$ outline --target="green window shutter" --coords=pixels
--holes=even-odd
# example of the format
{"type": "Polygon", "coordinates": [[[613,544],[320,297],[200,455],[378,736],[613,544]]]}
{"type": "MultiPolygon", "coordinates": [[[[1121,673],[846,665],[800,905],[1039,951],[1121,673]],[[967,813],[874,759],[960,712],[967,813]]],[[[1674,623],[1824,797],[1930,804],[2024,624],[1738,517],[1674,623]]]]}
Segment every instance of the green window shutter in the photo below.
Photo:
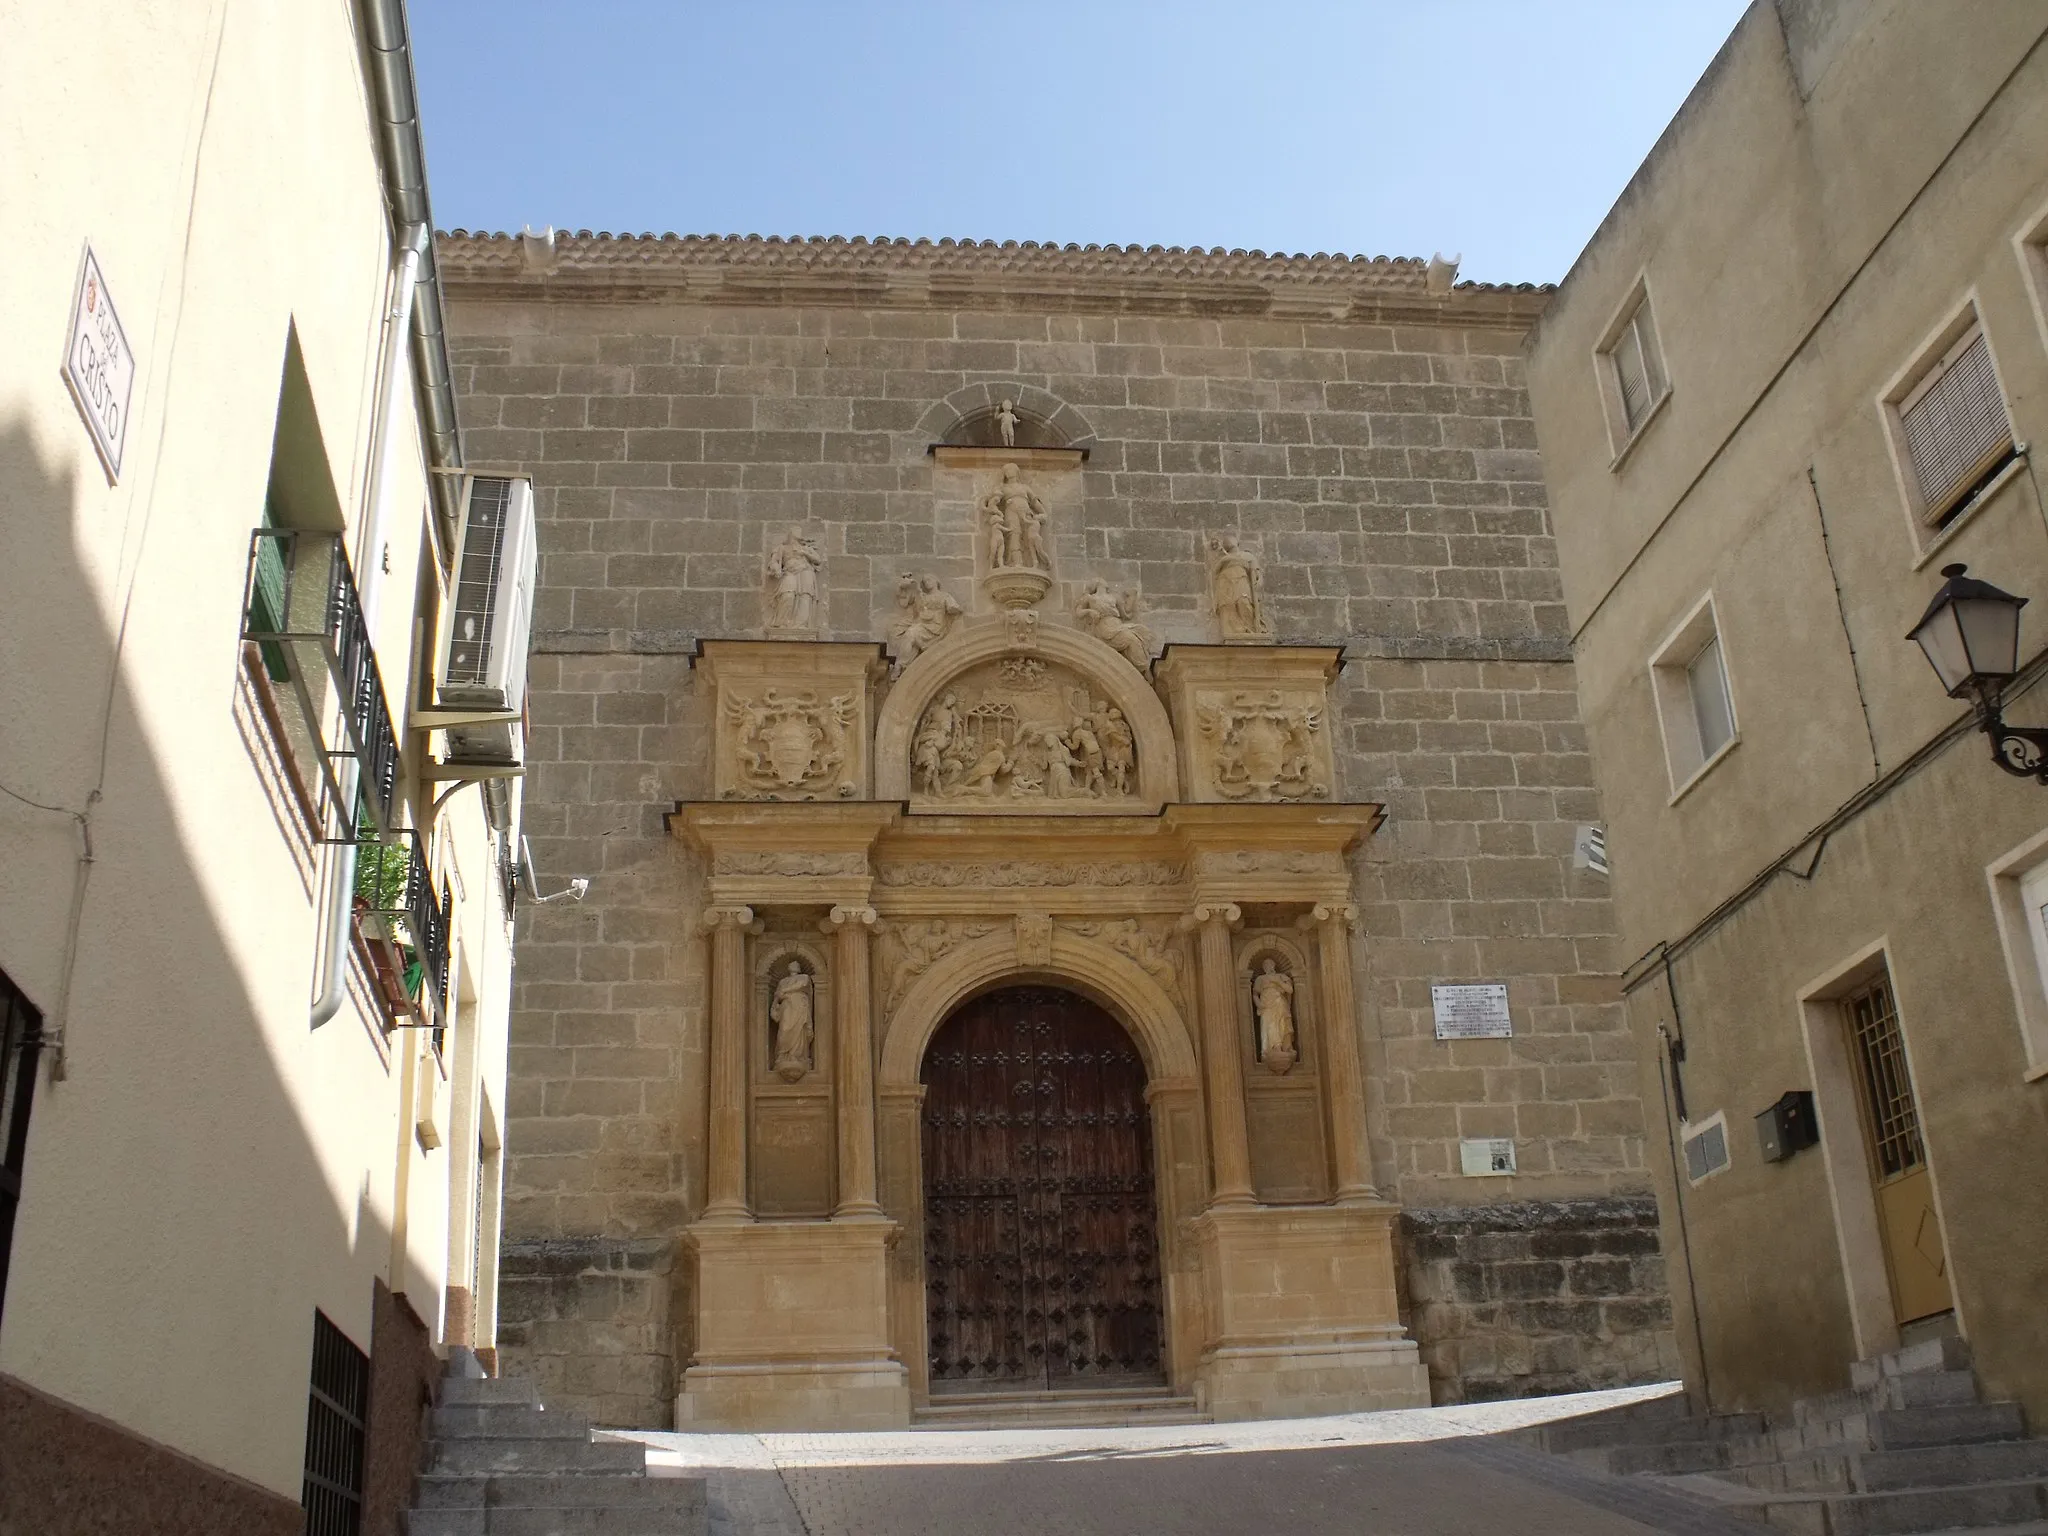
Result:
{"type": "MultiPolygon", "coordinates": [[[[256,540],[255,562],[247,621],[249,630],[256,633],[283,633],[289,606],[288,577],[280,540],[264,538],[256,540]]],[[[280,642],[266,641],[259,644],[266,671],[273,682],[285,682],[289,675],[285,650],[280,642]]],[[[277,526],[266,502],[261,525],[265,529],[277,526]]]]}

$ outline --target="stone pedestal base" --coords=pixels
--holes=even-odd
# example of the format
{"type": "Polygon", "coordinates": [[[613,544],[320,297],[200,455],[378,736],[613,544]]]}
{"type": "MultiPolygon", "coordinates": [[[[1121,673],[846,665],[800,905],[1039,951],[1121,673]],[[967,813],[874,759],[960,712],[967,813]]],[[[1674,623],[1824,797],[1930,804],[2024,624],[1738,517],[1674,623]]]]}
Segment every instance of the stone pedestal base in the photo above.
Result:
{"type": "Polygon", "coordinates": [[[1197,1398],[1217,1420],[1302,1416],[1429,1405],[1428,1377],[1399,1320],[1392,1241],[1393,1204],[1350,1206],[1213,1208],[1193,1222],[1210,1303],[1210,1332],[1194,1374],[1197,1398]]]}
{"type": "Polygon", "coordinates": [[[676,1402],[676,1426],[683,1430],[882,1429],[908,1426],[910,1409],[907,1373],[889,1343],[887,1254],[900,1229],[886,1218],[857,1220],[700,1222],[685,1232],[697,1258],[697,1349],[676,1402]]]}

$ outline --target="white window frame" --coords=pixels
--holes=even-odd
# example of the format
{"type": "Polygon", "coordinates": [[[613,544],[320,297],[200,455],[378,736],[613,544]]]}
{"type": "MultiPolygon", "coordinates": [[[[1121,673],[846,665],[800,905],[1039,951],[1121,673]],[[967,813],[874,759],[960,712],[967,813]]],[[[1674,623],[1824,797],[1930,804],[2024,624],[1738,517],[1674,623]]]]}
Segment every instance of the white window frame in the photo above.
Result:
{"type": "Polygon", "coordinates": [[[1719,623],[1713,593],[1706,593],[1657,646],[1647,663],[1670,783],[1670,803],[1674,804],[1731,752],[1741,741],[1740,717],[1736,709],[1726,635],[1719,623]],[[1706,752],[1699,732],[1691,668],[1709,644],[1718,644],[1722,682],[1731,730],[1727,739],[1711,753],[1706,752]]]}
{"type": "Polygon", "coordinates": [[[2048,204],[2043,204],[2013,236],[2014,249],[2022,269],[2030,301],[2044,346],[2048,346],[2048,204]]]}
{"type": "Polygon", "coordinates": [[[2048,1081],[2048,922],[2040,909],[2048,900],[2048,828],[1988,864],[1986,874],[2025,1052],[2024,1081],[2048,1081]]]}
{"type": "Polygon", "coordinates": [[[2023,451],[2012,422],[2010,399],[1997,353],[1973,288],[1915,348],[1910,361],[1889,379],[1876,401],[1882,419],[1908,531],[1916,556],[1911,569],[1921,569],[1989,504],[2022,467],[2023,451]],[[1983,336],[2015,457],[1938,527],[1929,520],[1929,508],[1921,494],[1919,475],[1908,449],[1902,416],[1904,411],[1944,359],[1973,331],[1983,336]]]}
{"type": "Polygon", "coordinates": [[[1639,275],[1609,321],[1593,351],[1595,372],[1613,456],[1609,471],[1618,471],[1650,424],[1659,416],[1674,389],[1656,321],[1656,312],[1649,293],[1646,276],[1639,275]],[[1645,366],[1653,385],[1653,395],[1637,421],[1628,421],[1615,352],[1632,329],[1642,344],[1645,366]]]}

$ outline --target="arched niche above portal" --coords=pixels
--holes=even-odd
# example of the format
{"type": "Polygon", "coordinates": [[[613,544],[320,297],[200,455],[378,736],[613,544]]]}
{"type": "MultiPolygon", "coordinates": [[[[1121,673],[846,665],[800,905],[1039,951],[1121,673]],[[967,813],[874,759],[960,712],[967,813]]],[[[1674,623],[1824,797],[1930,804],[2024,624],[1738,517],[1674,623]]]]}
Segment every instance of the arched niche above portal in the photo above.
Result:
{"type": "Polygon", "coordinates": [[[1005,458],[1032,469],[1078,468],[1095,445],[1094,429],[1076,408],[1040,387],[1019,382],[989,381],[968,386],[935,403],[919,422],[917,430],[928,444],[928,451],[942,467],[978,468],[1005,458]]]}
{"type": "Polygon", "coordinates": [[[1149,814],[1177,797],[1175,741],[1165,707],[1134,667],[1107,644],[1070,629],[1037,623],[1020,644],[1008,616],[988,616],[965,623],[906,668],[879,711],[875,741],[876,797],[909,802],[913,810],[971,814],[1149,814]],[[1118,789],[1103,725],[1113,737],[1118,720],[1129,730],[1128,764],[1118,789]],[[925,772],[920,776],[916,762],[921,730],[926,737],[925,772]],[[934,775],[933,748],[942,729],[947,739],[934,775]],[[1091,742],[1100,765],[1090,768],[1091,742]]]}

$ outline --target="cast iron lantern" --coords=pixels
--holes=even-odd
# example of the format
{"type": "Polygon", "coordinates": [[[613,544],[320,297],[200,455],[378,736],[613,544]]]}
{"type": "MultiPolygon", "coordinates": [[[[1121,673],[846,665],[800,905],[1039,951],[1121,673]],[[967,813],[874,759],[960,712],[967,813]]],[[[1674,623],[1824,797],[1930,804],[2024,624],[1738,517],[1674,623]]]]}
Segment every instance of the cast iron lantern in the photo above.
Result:
{"type": "Polygon", "coordinates": [[[1943,584],[1909,637],[1919,645],[1949,696],[1974,700],[1980,727],[1991,737],[1995,761],[2006,771],[2048,784],[2048,730],[2008,727],[2002,719],[1999,695],[2019,670],[2019,611],[2029,601],[1967,575],[1962,563],[1942,567],[1943,584]]]}

